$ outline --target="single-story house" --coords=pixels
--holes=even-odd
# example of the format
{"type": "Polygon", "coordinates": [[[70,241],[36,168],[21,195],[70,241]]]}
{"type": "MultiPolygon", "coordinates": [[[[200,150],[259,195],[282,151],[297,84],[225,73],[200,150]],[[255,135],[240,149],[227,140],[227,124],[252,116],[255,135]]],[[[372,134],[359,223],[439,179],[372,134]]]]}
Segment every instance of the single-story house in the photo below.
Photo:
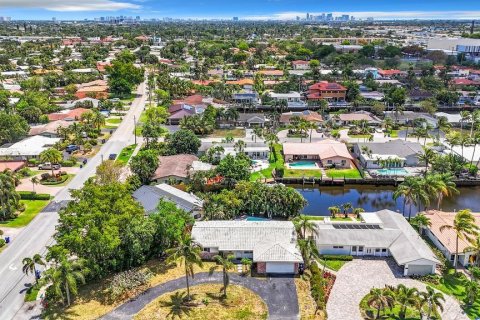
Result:
{"type": "Polygon", "coordinates": [[[357,143],[353,145],[353,149],[354,153],[358,158],[363,167],[367,169],[378,169],[382,168],[386,165],[390,167],[415,167],[424,166],[424,163],[419,162],[419,154],[423,152],[421,143],[406,141],[399,139],[384,142],[379,142],[357,143]],[[387,160],[389,159],[394,159],[399,161],[380,161],[383,160],[387,160]]]}
{"type": "Polygon", "coordinates": [[[419,119],[423,119],[425,120],[435,128],[437,124],[437,120],[429,114],[411,111],[396,112],[394,111],[385,111],[384,114],[385,114],[385,118],[391,118],[393,121],[403,125],[408,124],[412,124],[414,120],[419,119]]]}
{"type": "Polygon", "coordinates": [[[38,135],[26,138],[7,147],[0,148],[0,158],[6,158],[10,160],[27,160],[31,158],[36,158],[45,150],[53,146],[53,145],[61,140],[60,138],[52,138],[38,135]]]}
{"type": "Polygon", "coordinates": [[[360,112],[347,113],[339,114],[332,118],[336,121],[337,125],[350,125],[354,123],[355,122],[363,121],[367,121],[368,125],[377,125],[381,124],[381,121],[376,117],[369,112],[363,111],[358,111],[360,112]]]}
{"type": "MultiPolygon", "coordinates": [[[[441,117],[445,117],[447,120],[452,126],[459,127],[462,121],[462,118],[459,113],[452,113],[438,112],[434,114],[437,119],[441,117]]],[[[471,120],[466,120],[465,123],[469,123],[470,121],[471,120]]]]}
{"type": "Polygon", "coordinates": [[[298,117],[307,121],[312,122],[319,124],[323,122],[323,119],[321,115],[316,112],[308,110],[306,110],[301,112],[297,111],[293,111],[284,113],[281,114],[279,122],[286,125],[291,123],[291,119],[294,117],[298,117]]]}
{"type": "Polygon", "coordinates": [[[152,180],[158,183],[167,183],[172,180],[176,182],[181,181],[186,181],[189,176],[189,171],[194,161],[198,161],[197,156],[190,154],[177,154],[179,155],[165,156],[159,156],[159,165],[153,175],[152,180]]]}
{"type": "Polygon", "coordinates": [[[294,225],[291,221],[197,221],[192,228],[192,237],[202,248],[202,258],[209,259],[216,254],[233,254],[237,260],[244,258],[251,259],[257,272],[263,274],[294,274],[298,273],[299,264],[303,263],[301,254],[296,244],[296,233],[294,225]]]}
{"type": "MultiPolygon", "coordinates": [[[[476,253],[472,250],[464,250],[472,246],[466,239],[458,238],[458,252],[456,248],[456,242],[457,238],[455,232],[450,229],[445,229],[440,232],[440,228],[445,225],[453,226],[456,212],[446,212],[434,210],[430,210],[425,213],[430,220],[432,226],[425,227],[425,233],[429,238],[453,265],[457,258],[460,265],[467,266],[475,262],[477,258],[476,253]]],[[[472,213],[475,219],[475,224],[480,227],[480,213],[472,213]]]]}
{"type": "Polygon", "coordinates": [[[159,203],[162,200],[173,202],[178,208],[190,213],[195,218],[200,218],[203,208],[203,201],[192,193],[188,193],[167,184],[164,183],[153,186],[149,185],[142,186],[133,193],[133,197],[140,203],[145,210],[146,214],[155,213],[159,203]]]}
{"type": "Polygon", "coordinates": [[[63,110],[59,112],[49,114],[48,117],[49,121],[63,120],[66,121],[76,121],[80,120],[82,115],[91,110],[84,108],[74,108],[76,109],[68,110],[63,110]]]}
{"type": "Polygon", "coordinates": [[[266,122],[268,122],[268,120],[263,113],[240,113],[237,120],[236,121],[236,125],[247,127],[264,127],[266,122]]]}
{"type": "MultiPolygon", "coordinates": [[[[251,159],[268,159],[268,157],[270,149],[268,146],[264,145],[259,145],[257,146],[248,146],[244,147],[242,152],[246,155],[251,159]]],[[[222,159],[227,155],[231,155],[235,157],[238,152],[236,151],[234,146],[226,146],[224,147],[224,151],[220,156],[221,160],[222,159]]]]}
{"type": "Polygon", "coordinates": [[[55,120],[57,121],[53,121],[46,124],[36,126],[32,126],[28,134],[29,136],[40,135],[47,137],[54,138],[56,138],[60,137],[58,133],[58,129],[61,128],[66,128],[70,126],[72,122],[68,122],[63,120],[55,120]]]}
{"type": "Polygon", "coordinates": [[[2,172],[6,170],[9,170],[15,172],[25,167],[26,163],[25,161],[10,161],[6,160],[4,161],[0,161],[0,172],[2,172]]]}
{"type": "Polygon", "coordinates": [[[348,150],[346,145],[338,141],[326,139],[318,142],[310,143],[283,143],[283,149],[284,157],[286,162],[289,162],[297,160],[311,160],[320,161],[322,167],[332,167],[351,168],[353,158],[348,150]]]}
{"type": "Polygon", "coordinates": [[[332,221],[328,218],[322,221],[315,221],[318,233],[313,236],[317,247],[320,254],[339,255],[393,257],[397,264],[404,267],[404,276],[417,275],[423,275],[435,273],[436,265],[440,263],[432,251],[402,215],[390,210],[381,210],[376,212],[361,213],[361,222],[348,222],[332,221]]]}

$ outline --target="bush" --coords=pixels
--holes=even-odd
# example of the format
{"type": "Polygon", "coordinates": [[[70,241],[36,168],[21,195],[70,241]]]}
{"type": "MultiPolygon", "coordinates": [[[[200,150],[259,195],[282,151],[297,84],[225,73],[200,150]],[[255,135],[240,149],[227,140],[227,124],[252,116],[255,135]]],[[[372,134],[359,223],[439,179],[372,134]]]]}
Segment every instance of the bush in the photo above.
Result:
{"type": "Polygon", "coordinates": [[[112,300],[115,300],[123,296],[123,295],[136,288],[144,285],[148,283],[152,276],[152,274],[149,270],[143,269],[135,269],[131,270],[125,271],[114,276],[107,289],[109,296],[112,300]]]}
{"type": "Polygon", "coordinates": [[[325,260],[330,260],[347,261],[351,261],[353,260],[353,256],[349,255],[322,255],[321,258],[325,260]]]}
{"type": "Polygon", "coordinates": [[[0,239],[0,247],[1,249],[4,245],[5,247],[6,241],[4,239],[0,239]]]}
{"type": "Polygon", "coordinates": [[[40,194],[28,191],[19,191],[18,193],[20,196],[21,200],[48,200],[50,199],[50,195],[48,194],[40,194]]]}
{"type": "Polygon", "coordinates": [[[39,162],[37,159],[28,159],[27,164],[29,166],[37,166],[39,162]]]}
{"type": "Polygon", "coordinates": [[[41,180],[46,180],[50,179],[51,175],[50,173],[42,173],[41,176],[41,180]]]}
{"type": "Polygon", "coordinates": [[[69,158],[71,159],[61,161],[60,163],[62,167],[72,167],[76,165],[77,161],[75,158],[69,158]]]}

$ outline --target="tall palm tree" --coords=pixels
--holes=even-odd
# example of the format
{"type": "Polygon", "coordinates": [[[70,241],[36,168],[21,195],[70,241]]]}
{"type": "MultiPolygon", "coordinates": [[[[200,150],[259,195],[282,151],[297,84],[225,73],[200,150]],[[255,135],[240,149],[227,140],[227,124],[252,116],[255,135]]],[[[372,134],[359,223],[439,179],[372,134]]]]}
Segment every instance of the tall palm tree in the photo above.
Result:
{"type": "Polygon", "coordinates": [[[45,263],[42,258],[40,254],[35,254],[32,258],[28,257],[25,257],[22,261],[23,266],[22,268],[23,274],[24,272],[27,276],[30,272],[34,274],[36,283],[38,283],[37,274],[36,264],[40,265],[45,266],[45,263]]]}
{"type": "Polygon", "coordinates": [[[54,174],[53,164],[57,164],[61,162],[63,158],[62,153],[56,149],[52,148],[50,148],[45,150],[40,153],[40,160],[43,162],[50,162],[52,165],[52,176],[53,178],[54,174]]]}
{"type": "Polygon", "coordinates": [[[440,138],[440,131],[444,132],[446,135],[449,132],[452,126],[451,124],[446,117],[442,116],[437,119],[437,140],[441,139],[440,138]]]}
{"type": "Polygon", "coordinates": [[[310,141],[309,140],[310,144],[312,142],[312,138],[313,130],[318,128],[318,125],[314,122],[308,122],[307,127],[309,129],[310,129],[309,139],[310,141]]]}
{"type": "Polygon", "coordinates": [[[34,176],[30,179],[30,181],[32,184],[32,192],[35,193],[35,184],[36,186],[39,182],[39,181],[38,177],[34,176]]]}
{"type": "Polygon", "coordinates": [[[427,173],[429,164],[433,161],[436,155],[435,151],[433,149],[426,147],[422,147],[422,152],[418,154],[418,157],[419,161],[425,163],[425,173],[426,171],[427,173]]]}
{"type": "Polygon", "coordinates": [[[216,261],[218,265],[216,265],[210,268],[210,274],[211,274],[219,267],[221,267],[223,275],[223,295],[226,299],[227,295],[227,288],[229,284],[230,280],[230,275],[229,277],[228,271],[234,269],[236,265],[232,262],[235,258],[236,257],[233,255],[229,255],[225,257],[224,257],[220,255],[217,255],[212,258],[216,261]]]}
{"type": "Polygon", "coordinates": [[[320,256],[314,240],[312,239],[298,239],[297,242],[298,247],[304,261],[305,268],[307,269],[310,267],[312,258],[313,259],[318,259],[320,256]]]}
{"type": "Polygon", "coordinates": [[[262,128],[259,127],[255,127],[253,130],[254,141],[256,144],[257,137],[260,138],[264,137],[263,136],[263,132],[262,128]]]}
{"type": "Polygon", "coordinates": [[[0,213],[2,214],[3,220],[11,216],[15,213],[18,208],[20,199],[20,195],[15,191],[16,185],[16,179],[14,174],[10,170],[6,170],[0,173],[0,213]]]}
{"type": "Polygon", "coordinates": [[[400,319],[405,319],[406,315],[407,307],[417,307],[419,304],[418,293],[418,289],[414,288],[409,288],[402,284],[399,284],[396,289],[395,291],[396,295],[396,301],[401,307],[400,314],[399,312],[400,319]]]}
{"type": "Polygon", "coordinates": [[[420,302],[420,308],[425,306],[427,310],[427,319],[431,319],[430,318],[433,312],[434,315],[439,315],[439,309],[442,313],[444,309],[443,304],[445,301],[444,295],[442,293],[435,291],[432,287],[428,286],[426,288],[426,292],[419,292],[420,302]]]}
{"type": "Polygon", "coordinates": [[[409,211],[408,218],[410,221],[412,205],[416,204],[417,205],[420,203],[419,199],[426,200],[428,196],[423,186],[421,178],[415,177],[410,177],[405,178],[404,182],[398,185],[396,189],[393,194],[393,198],[396,200],[400,197],[404,197],[403,206],[403,215],[405,214],[405,210],[406,204],[409,204],[409,211]]]}
{"type": "Polygon", "coordinates": [[[456,247],[455,258],[454,262],[455,272],[457,272],[458,264],[458,243],[459,239],[466,240],[470,242],[472,241],[472,236],[478,235],[479,228],[476,224],[474,217],[469,209],[465,209],[457,212],[454,220],[453,225],[444,225],[439,228],[442,233],[445,230],[453,230],[456,235],[456,247]]]}
{"type": "Polygon", "coordinates": [[[476,129],[480,123],[480,110],[478,109],[477,109],[473,111],[471,115],[471,124],[470,133],[470,137],[472,137],[474,132],[474,129],[476,129]]]}
{"type": "Polygon", "coordinates": [[[67,306],[70,306],[71,302],[71,295],[76,295],[78,292],[78,283],[85,284],[85,274],[86,272],[81,261],[77,260],[69,260],[64,256],[56,265],[55,267],[48,269],[45,273],[44,281],[51,284],[53,287],[56,295],[64,300],[64,292],[66,297],[67,306]]]}
{"type": "Polygon", "coordinates": [[[455,194],[458,194],[459,192],[454,181],[454,176],[453,174],[448,172],[448,173],[437,174],[438,178],[442,181],[441,187],[436,191],[438,192],[437,197],[437,210],[440,210],[441,203],[444,197],[449,197],[455,194]]]}
{"type": "Polygon", "coordinates": [[[424,213],[420,213],[415,216],[415,217],[411,219],[412,224],[416,224],[417,225],[419,229],[419,233],[421,234],[422,228],[431,226],[431,222],[429,217],[427,217],[424,213]]]}
{"type": "Polygon", "coordinates": [[[317,235],[318,231],[314,222],[305,215],[301,214],[293,219],[292,221],[295,226],[295,227],[300,238],[305,239],[306,239],[307,232],[308,232],[313,235],[313,234],[317,235]]]}
{"type": "Polygon", "coordinates": [[[340,213],[340,208],[337,206],[330,206],[332,207],[328,207],[328,209],[330,213],[331,217],[335,218],[338,213],[340,213]]]}
{"type": "Polygon", "coordinates": [[[245,149],[246,145],[245,141],[241,140],[239,140],[234,144],[234,148],[237,153],[243,153],[245,149]]]}
{"type": "Polygon", "coordinates": [[[372,288],[369,294],[369,298],[367,302],[368,306],[372,307],[378,310],[375,319],[379,319],[381,310],[383,310],[386,308],[392,308],[394,305],[395,301],[394,296],[389,292],[391,291],[387,290],[376,288],[372,288]]]}
{"type": "Polygon", "coordinates": [[[461,127],[462,135],[463,133],[463,129],[464,123],[471,120],[471,113],[469,111],[465,110],[461,111],[460,110],[460,115],[461,119],[460,123],[461,127]]]}
{"type": "Polygon", "coordinates": [[[167,262],[179,262],[184,265],[185,269],[185,273],[187,289],[187,299],[190,299],[189,277],[194,277],[194,266],[196,265],[202,267],[203,265],[202,261],[200,256],[201,248],[194,240],[190,235],[185,233],[178,240],[178,244],[176,247],[166,250],[167,257],[167,262]]]}

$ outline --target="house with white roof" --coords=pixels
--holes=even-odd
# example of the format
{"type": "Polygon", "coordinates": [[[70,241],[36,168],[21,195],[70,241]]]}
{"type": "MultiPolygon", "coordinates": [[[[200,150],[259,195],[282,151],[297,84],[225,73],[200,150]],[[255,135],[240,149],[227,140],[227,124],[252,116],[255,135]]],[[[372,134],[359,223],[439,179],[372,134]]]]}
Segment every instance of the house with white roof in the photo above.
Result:
{"type": "Polygon", "coordinates": [[[365,169],[379,169],[385,166],[392,168],[395,167],[417,167],[426,165],[419,160],[419,155],[423,152],[422,145],[417,142],[406,141],[401,139],[397,139],[385,142],[379,142],[357,143],[353,145],[353,149],[354,153],[358,158],[360,162],[365,169]],[[387,161],[389,160],[397,160],[395,161],[387,161]]]}
{"type": "Polygon", "coordinates": [[[291,221],[197,221],[192,228],[192,237],[202,248],[202,258],[209,259],[218,254],[234,255],[236,259],[246,258],[251,259],[257,272],[263,274],[294,274],[298,273],[299,264],[303,263],[302,256],[296,245],[297,241],[295,227],[291,221]]]}
{"type": "Polygon", "coordinates": [[[60,138],[56,138],[46,137],[41,135],[37,135],[26,138],[7,147],[0,148],[0,158],[7,158],[11,160],[27,160],[31,158],[38,158],[41,152],[53,146],[53,145],[61,140],[60,138]]]}
{"type": "Polygon", "coordinates": [[[322,221],[315,221],[318,233],[313,236],[320,254],[338,255],[393,257],[397,264],[403,267],[405,276],[414,275],[422,275],[435,273],[436,266],[439,262],[433,252],[402,215],[390,210],[382,210],[380,211],[360,214],[361,221],[344,222],[332,221],[328,218],[322,221]]]}

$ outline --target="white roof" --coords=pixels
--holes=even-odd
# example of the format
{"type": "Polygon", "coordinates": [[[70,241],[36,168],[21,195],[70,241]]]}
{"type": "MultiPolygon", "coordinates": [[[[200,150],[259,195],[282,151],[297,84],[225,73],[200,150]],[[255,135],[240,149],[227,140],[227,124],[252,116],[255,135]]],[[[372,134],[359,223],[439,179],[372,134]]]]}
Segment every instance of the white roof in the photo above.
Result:
{"type": "Polygon", "coordinates": [[[214,167],[210,164],[205,162],[199,161],[193,161],[191,166],[191,170],[194,171],[207,171],[212,169],[214,167]]]}
{"type": "Polygon", "coordinates": [[[283,99],[292,98],[299,98],[301,97],[300,93],[291,91],[292,92],[286,93],[280,93],[270,92],[270,96],[273,98],[283,99]]]}
{"type": "Polygon", "coordinates": [[[61,140],[60,138],[51,138],[39,135],[27,138],[12,145],[6,148],[0,148],[0,156],[38,156],[42,152],[61,140]]]}
{"type": "MultiPolygon", "coordinates": [[[[437,118],[438,119],[440,117],[445,117],[449,123],[460,123],[461,121],[461,117],[459,113],[453,114],[451,114],[443,112],[438,112],[434,114],[437,118]]],[[[465,122],[469,122],[469,119],[468,121],[465,122]]]]}
{"type": "Polygon", "coordinates": [[[421,260],[427,260],[435,263],[439,263],[435,255],[423,240],[402,215],[390,210],[382,210],[377,212],[363,213],[361,217],[367,217],[367,221],[349,223],[346,228],[341,227],[344,223],[320,221],[315,221],[319,231],[315,238],[317,246],[328,245],[333,245],[362,246],[377,248],[388,248],[390,252],[398,264],[402,265],[421,260]],[[380,220],[381,225],[377,225],[380,220]]]}
{"type": "Polygon", "coordinates": [[[194,224],[192,231],[192,236],[203,248],[216,248],[220,251],[253,251],[253,262],[267,262],[271,261],[294,262],[303,262],[301,255],[296,246],[296,232],[293,223],[289,221],[201,221],[194,224]]]}

